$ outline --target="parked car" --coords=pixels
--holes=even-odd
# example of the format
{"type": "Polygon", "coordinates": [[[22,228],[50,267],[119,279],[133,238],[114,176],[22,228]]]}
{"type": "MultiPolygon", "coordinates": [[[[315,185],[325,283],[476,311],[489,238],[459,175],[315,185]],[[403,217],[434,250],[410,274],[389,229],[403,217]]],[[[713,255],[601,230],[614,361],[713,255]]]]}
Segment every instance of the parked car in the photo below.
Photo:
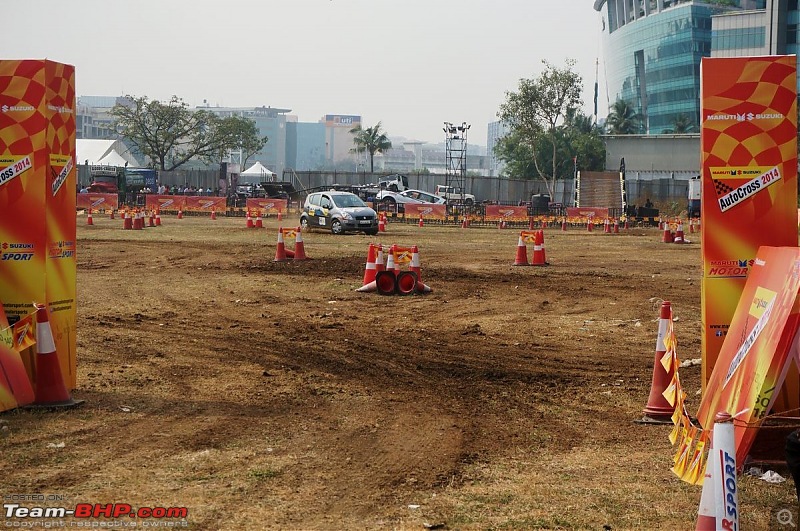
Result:
{"type": "Polygon", "coordinates": [[[366,204],[363,200],[353,193],[331,190],[331,191],[312,193],[306,197],[300,219],[300,224],[304,231],[316,228],[321,228],[329,230],[334,234],[343,234],[349,231],[360,231],[370,235],[378,234],[378,220],[376,212],[366,204]]]}
{"type": "Polygon", "coordinates": [[[453,186],[437,185],[436,190],[436,195],[444,198],[449,204],[456,204],[461,202],[463,197],[463,203],[468,206],[475,204],[475,195],[464,193],[462,194],[461,190],[456,190],[453,186]]]}
{"type": "Polygon", "coordinates": [[[411,189],[400,192],[394,192],[387,190],[383,190],[376,195],[375,200],[384,204],[387,208],[393,210],[396,206],[399,213],[404,211],[403,204],[413,203],[446,204],[446,199],[424,191],[411,189]]]}

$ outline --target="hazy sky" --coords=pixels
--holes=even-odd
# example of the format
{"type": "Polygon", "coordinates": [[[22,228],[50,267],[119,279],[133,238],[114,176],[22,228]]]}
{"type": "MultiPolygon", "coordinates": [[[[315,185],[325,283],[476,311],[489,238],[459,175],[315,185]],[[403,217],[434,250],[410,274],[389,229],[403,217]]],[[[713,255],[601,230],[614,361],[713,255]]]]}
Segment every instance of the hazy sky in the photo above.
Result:
{"type": "MultiPolygon", "coordinates": [[[[45,58],[76,65],[77,95],[112,96],[128,94],[164,100],[175,94],[194,107],[206,100],[213,106],[268,106],[291,109],[301,122],[316,122],[326,114],[360,114],[366,127],[381,121],[387,134],[438,143],[444,140],[443,121],[471,124],[468,143],[486,145],[486,125],[494,119],[507,90],[516,90],[519,79],[538,76],[544,59],[560,67],[568,57],[577,61],[575,69],[583,77],[585,110],[592,114],[596,61],[602,55],[599,14],[593,10],[591,0],[228,0],[221,1],[199,0],[1,0],[4,22],[0,37],[0,59],[45,58]]],[[[605,116],[607,105],[601,61],[599,115],[605,116]]]]}

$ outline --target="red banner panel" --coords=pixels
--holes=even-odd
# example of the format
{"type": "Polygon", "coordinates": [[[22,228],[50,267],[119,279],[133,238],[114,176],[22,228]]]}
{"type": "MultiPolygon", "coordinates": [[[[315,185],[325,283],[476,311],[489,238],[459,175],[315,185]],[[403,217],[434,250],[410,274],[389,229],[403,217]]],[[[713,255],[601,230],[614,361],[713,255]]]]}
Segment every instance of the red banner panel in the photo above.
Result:
{"type": "Polygon", "coordinates": [[[528,211],[526,206],[513,206],[491,205],[487,205],[485,211],[485,221],[502,221],[524,222],[528,221],[528,211]]]}
{"type": "Polygon", "coordinates": [[[76,206],[77,209],[108,210],[114,210],[118,209],[118,194],[113,194],[83,193],[77,195],[76,206]]]}
{"type": "Polygon", "coordinates": [[[442,221],[446,219],[446,205],[442,204],[404,204],[405,212],[406,217],[417,219],[421,216],[425,219],[436,220],[442,221]]]}
{"type": "Polygon", "coordinates": [[[223,197],[219,197],[213,196],[209,197],[205,196],[185,196],[184,211],[200,212],[225,211],[227,198],[223,197]]]}
{"type": "Polygon", "coordinates": [[[262,198],[248,198],[246,201],[246,210],[264,214],[274,214],[286,212],[287,208],[287,199],[262,198]]]}
{"type": "Polygon", "coordinates": [[[609,208],[591,207],[567,207],[566,210],[567,216],[571,218],[587,218],[604,219],[609,217],[609,208]]]}
{"type": "Polygon", "coordinates": [[[177,212],[184,209],[185,203],[185,196],[162,195],[146,194],[145,205],[146,209],[151,210],[170,212],[177,212]]]}

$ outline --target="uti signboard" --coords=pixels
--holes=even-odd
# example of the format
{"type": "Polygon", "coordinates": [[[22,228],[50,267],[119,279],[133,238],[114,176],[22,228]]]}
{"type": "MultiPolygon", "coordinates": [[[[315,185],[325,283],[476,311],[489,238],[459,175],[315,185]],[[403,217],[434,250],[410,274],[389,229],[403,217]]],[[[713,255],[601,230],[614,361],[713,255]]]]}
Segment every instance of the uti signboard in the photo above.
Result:
{"type": "MultiPolygon", "coordinates": [[[[66,386],[71,389],[76,385],[76,259],[75,71],[73,66],[46,60],[0,60],[0,299],[12,324],[34,311],[33,302],[48,304],[51,325],[66,386]]],[[[23,358],[33,380],[32,352],[23,352],[23,358]]]]}
{"type": "Polygon", "coordinates": [[[714,367],[759,246],[797,246],[797,113],[796,60],[794,56],[764,56],[760,57],[704,58],[701,64],[702,245],[703,278],[701,307],[703,331],[702,344],[704,390],[714,367]]]}

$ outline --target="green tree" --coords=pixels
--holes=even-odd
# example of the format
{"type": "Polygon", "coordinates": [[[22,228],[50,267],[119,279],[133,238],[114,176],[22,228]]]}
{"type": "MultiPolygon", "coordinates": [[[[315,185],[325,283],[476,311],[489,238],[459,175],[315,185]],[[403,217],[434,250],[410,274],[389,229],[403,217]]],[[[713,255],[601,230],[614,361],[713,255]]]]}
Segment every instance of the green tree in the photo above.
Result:
{"type": "Polygon", "coordinates": [[[568,179],[573,177],[575,167],[586,170],[601,171],[605,164],[605,145],[600,135],[601,131],[594,123],[592,119],[575,109],[568,112],[564,123],[558,127],[554,136],[544,135],[536,141],[543,148],[535,153],[523,139],[513,129],[510,134],[498,140],[493,151],[497,157],[505,162],[504,175],[511,178],[524,179],[537,175],[535,156],[539,166],[552,167],[552,150],[549,144],[555,138],[556,156],[556,166],[555,173],[556,179],[568,179]]]}
{"type": "Polygon", "coordinates": [[[355,147],[349,151],[353,153],[369,153],[370,173],[374,172],[374,155],[379,152],[382,153],[392,147],[392,145],[386,134],[381,131],[381,122],[378,122],[375,126],[364,129],[359,125],[351,129],[350,133],[354,134],[354,140],[355,147]]]}
{"type": "Polygon", "coordinates": [[[570,171],[570,175],[574,174],[574,168],[591,171],[601,171],[605,169],[606,150],[604,141],[601,136],[602,130],[591,117],[577,110],[567,114],[565,125],[561,128],[564,134],[566,155],[572,154],[574,158],[574,165],[570,171]]]}
{"type": "Polygon", "coordinates": [[[231,144],[226,146],[221,146],[222,150],[219,155],[220,160],[224,157],[229,149],[240,149],[242,152],[242,162],[243,170],[247,165],[247,161],[253,156],[257,154],[261,151],[268,141],[268,136],[259,136],[259,131],[254,121],[248,118],[239,116],[231,116],[221,120],[220,125],[220,132],[223,138],[228,138],[231,144]]]}
{"type": "Polygon", "coordinates": [[[575,62],[568,59],[564,68],[558,68],[543,60],[544,70],[537,78],[519,80],[518,92],[506,92],[506,100],[501,105],[497,116],[510,125],[516,140],[531,152],[535,174],[543,180],[552,198],[559,167],[564,161],[558,157],[559,142],[559,126],[568,112],[581,104],[582,77],[573,71],[575,62]]]}
{"type": "Polygon", "coordinates": [[[672,121],[673,127],[662,131],[666,134],[683,134],[696,132],[696,127],[691,118],[685,113],[682,113],[675,116],[672,121]]]}
{"type": "Polygon", "coordinates": [[[496,140],[494,148],[494,153],[496,157],[504,162],[503,175],[513,179],[528,179],[536,175],[536,167],[534,163],[534,152],[518,133],[513,130],[508,134],[496,140]]]}
{"type": "Polygon", "coordinates": [[[642,120],[642,115],[636,111],[630,103],[621,99],[617,99],[613,104],[606,121],[606,127],[609,133],[614,134],[636,134],[641,132],[642,120]]]}
{"type": "Polygon", "coordinates": [[[195,157],[208,163],[219,162],[221,154],[228,150],[248,145],[252,148],[260,142],[256,134],[256,140],[249,138],[243,141],[246,131],[253,131],[239,119],[228,118],[222,119],[209,111],[203,110],[192,111],[182,99],[174,96],[166,103],[155,100],[150,100],[145,96],[140,97],[126,96],[126,104],[117,104],[110,112],[115,118],[115,129],[162,170],[174,170],[195,157]],[[239,126],[248,127],[244,131],[239,126]]]}

